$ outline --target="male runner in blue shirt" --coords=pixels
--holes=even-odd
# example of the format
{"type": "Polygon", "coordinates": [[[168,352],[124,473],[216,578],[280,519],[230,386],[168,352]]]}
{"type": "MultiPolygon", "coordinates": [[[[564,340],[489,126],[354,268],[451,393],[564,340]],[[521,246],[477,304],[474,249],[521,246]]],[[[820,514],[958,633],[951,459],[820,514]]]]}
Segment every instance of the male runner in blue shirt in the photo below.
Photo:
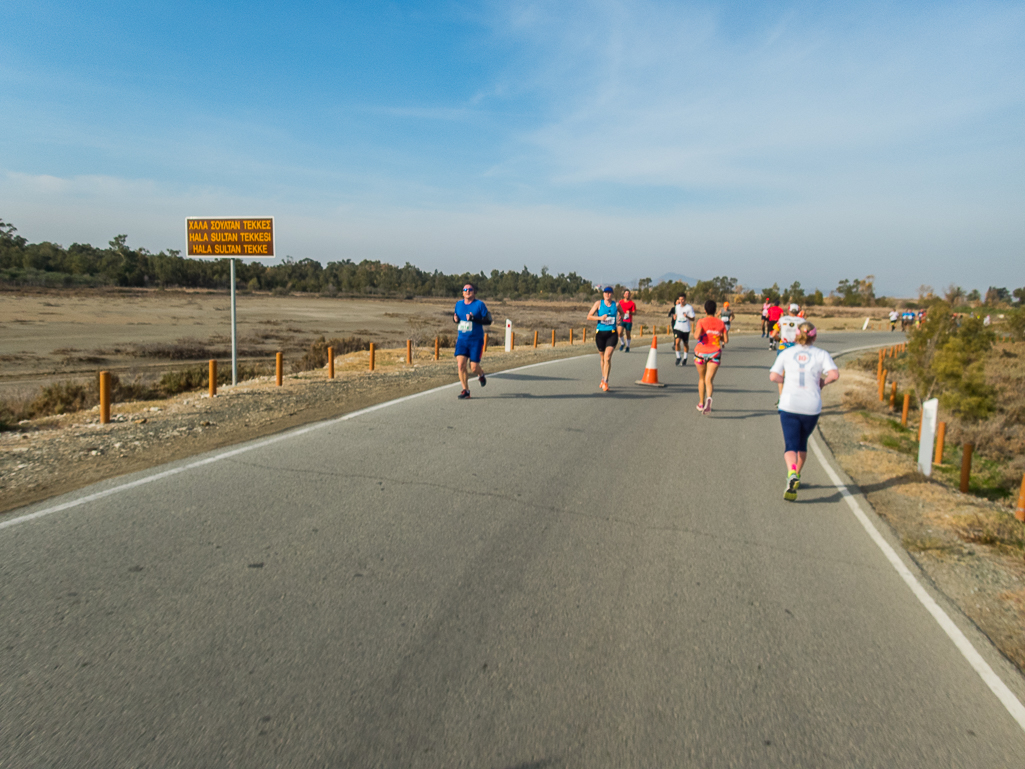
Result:
{"type": "Polygon", "coordinates": [[[459,378],[463,388],[458,397],[462,399],[470,399],[468,387],[468,360],[482,387],[486,385],[486,376],[480,364],[484,345],[484,326],[492,324],[492,318],[486,306],[481,300],[476,299],[476,287],[468,283],[463,288],[463,298],[455,304],[453,319],[458,326],[458,333],[455,350],[459,378]]]}

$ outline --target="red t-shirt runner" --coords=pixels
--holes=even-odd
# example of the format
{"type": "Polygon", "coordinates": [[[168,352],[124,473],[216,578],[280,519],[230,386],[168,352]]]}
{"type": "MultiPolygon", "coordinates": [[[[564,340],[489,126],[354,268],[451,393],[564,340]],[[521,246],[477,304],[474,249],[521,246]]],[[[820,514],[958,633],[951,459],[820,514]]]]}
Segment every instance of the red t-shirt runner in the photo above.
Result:
{"type": "Polygon", "coordinates": [[[769,321],[774,324],[783,316],[784,312],[782,308],[778,305],[774,305],[769,308],[767,316],[769,321]]]}
{"type": "Polygon", "coordinates": [[[622,322],[625,324],[632,323],[634,313],[636,312],[636,304],[631,300],[620,300],[618,305],[622,312],[623,318],[622,322]]]}

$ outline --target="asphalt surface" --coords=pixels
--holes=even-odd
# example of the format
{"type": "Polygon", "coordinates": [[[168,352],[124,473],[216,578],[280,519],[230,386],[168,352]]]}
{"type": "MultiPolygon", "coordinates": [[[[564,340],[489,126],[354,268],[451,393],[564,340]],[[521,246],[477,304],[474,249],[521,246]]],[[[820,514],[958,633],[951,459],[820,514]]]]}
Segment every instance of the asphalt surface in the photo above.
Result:
{"type": "MultiPolygon", "coordinates": [[[[797,504],[783,502],[782,442],[767,370],[773,356],[756,337],[736,337],[724,355],[711,416],[697,414],[695,367],[675,367],[665,345],[659,359],[662,390],[638,387],[647,349],[614,356],[611,393],[599,393],[596,355],[496,375],[464,403],[455,385],[376,410],[214,454],[105,483],[0,517],[0,524],[63,504],[67,508],[0,529],[0,767],[265,767],[1019,767],[1025,765],[1025,734],[870,540],[814,458],[809,459],[797,504]],[[133,479],[137,486],[101,495],[133,479]]],[[[1020,699],[1023,682],[962,616],[953,619],[1020,699]]],[[[822,338],[833,351],[892,340],[889,334],[849,333],[822,338]]]]}

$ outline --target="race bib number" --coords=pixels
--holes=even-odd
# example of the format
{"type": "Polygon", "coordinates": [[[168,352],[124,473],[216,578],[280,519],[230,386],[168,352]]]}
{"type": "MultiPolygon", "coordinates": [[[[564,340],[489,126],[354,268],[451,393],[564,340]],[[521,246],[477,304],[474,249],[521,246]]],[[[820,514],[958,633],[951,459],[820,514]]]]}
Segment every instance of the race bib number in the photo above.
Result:
{"type": "Polygon", "coordinates": [[[464,333],[468,333],[473,331],[473,321],[464,320],[459,322],[457,327],[459,332],[464,333]]]}
{"type": "Polygon", "coordinates": [[[602,321],[604,325],[615,325],[615,316],[605,315],[607,316],[603,316],[602,321]]]}

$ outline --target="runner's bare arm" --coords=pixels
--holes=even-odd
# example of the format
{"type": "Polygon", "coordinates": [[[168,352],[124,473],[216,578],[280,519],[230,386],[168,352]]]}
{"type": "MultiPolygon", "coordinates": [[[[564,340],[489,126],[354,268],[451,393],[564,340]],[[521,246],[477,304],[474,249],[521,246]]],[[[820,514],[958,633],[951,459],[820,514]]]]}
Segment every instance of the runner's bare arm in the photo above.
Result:
{"type": "Polygon", "coordinates": [[[590,310],[586,320],[595,321],[600,320],[600,316],[596,315],[601,300],[597,300],[594,304],[590,310]]]}

